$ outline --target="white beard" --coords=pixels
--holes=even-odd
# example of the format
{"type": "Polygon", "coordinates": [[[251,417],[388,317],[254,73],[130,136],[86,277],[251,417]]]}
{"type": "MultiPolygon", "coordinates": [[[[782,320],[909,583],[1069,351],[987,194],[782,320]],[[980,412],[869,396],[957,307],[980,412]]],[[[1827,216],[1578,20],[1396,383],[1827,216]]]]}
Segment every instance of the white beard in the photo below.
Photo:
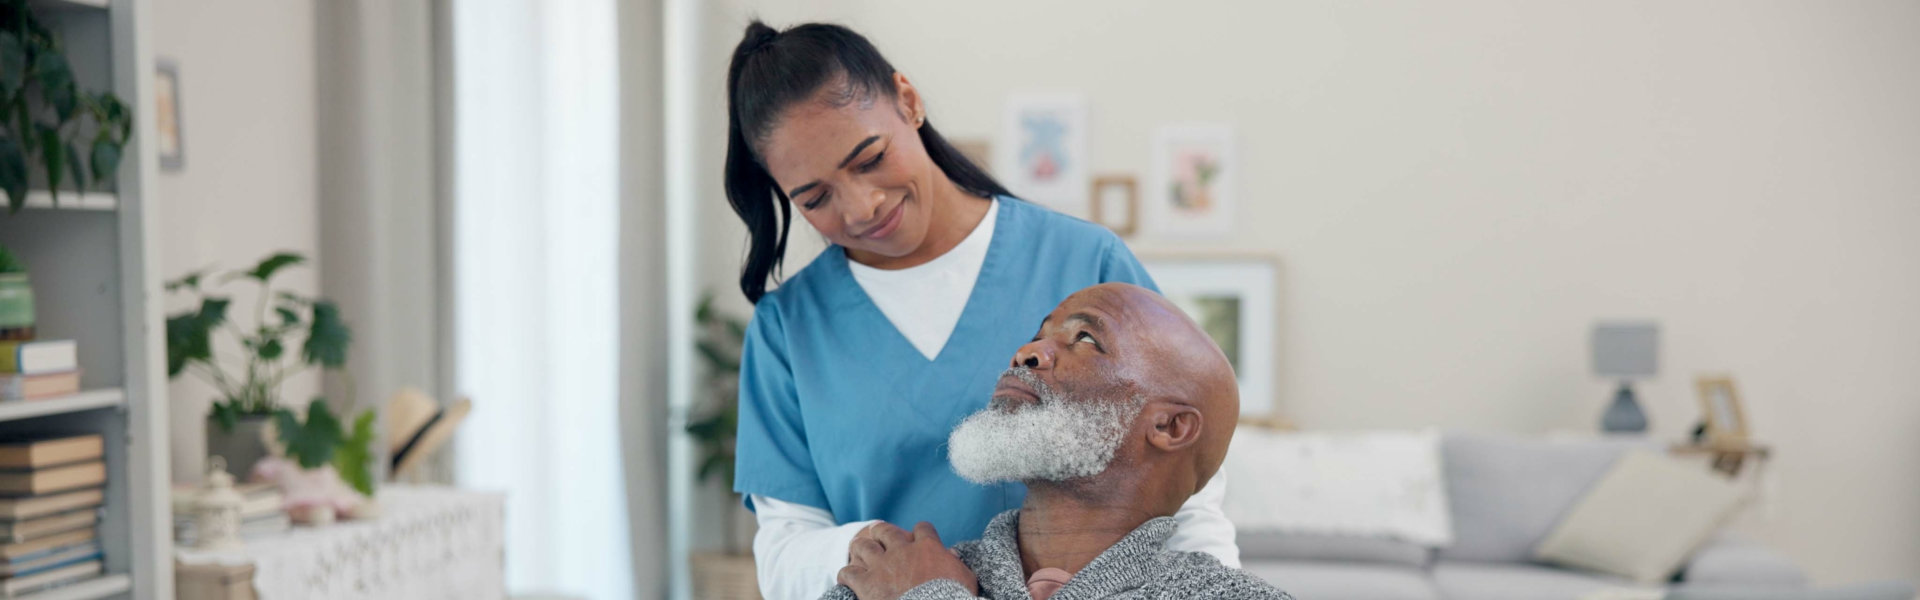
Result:
{"type": "Polygon", "coordinates": [[[1094,476],[1106,470],[1144,404],[1143,397],[1117,402],[1062,397],[1030,376],[1022,377],[1041,399],[1039,403],[1017,407],[1012,413],[995,408],[999,401],[965,419],[950,435],[948,447],[950,462],[958,475],[979,484],[1043,480],[1060,482],[1094,476]]]}

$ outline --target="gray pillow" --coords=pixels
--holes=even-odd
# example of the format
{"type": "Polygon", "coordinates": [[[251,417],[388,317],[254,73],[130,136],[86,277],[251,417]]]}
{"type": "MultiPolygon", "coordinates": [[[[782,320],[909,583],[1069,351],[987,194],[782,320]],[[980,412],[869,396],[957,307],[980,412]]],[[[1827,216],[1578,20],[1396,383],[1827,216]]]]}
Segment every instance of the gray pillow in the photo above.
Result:
{"type": "Polygon", "coordinates": [[[1442,457],[1455,543],[1438,551],[1440,560],[1517,563],[1530,561],[1533,549],[1626,449],[1655,446],[1650,442],[1638,439],[1553,440],[1518,436],[1447,434],[1442,441],[1442,457]]]}
{"type": "Polygon", "coordinates": [[[1238,533],[1236,541],[1243,560],[1309,560],[1378,563],[1424,568],[1431,562],[1432,553],[1429,548],[1410,542],[1380,538],[1319,534],[1259,532],[1243,532],[1238,533]]]}

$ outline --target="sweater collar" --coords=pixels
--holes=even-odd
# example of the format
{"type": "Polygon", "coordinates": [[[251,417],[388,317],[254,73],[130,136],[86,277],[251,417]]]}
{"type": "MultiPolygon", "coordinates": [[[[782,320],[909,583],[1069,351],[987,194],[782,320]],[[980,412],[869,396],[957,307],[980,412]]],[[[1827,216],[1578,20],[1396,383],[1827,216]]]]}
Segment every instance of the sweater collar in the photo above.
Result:
{"type": "MultiPolygon", "coordinates": [[[[1147,578],[1166,569],[1170,558],[1164,547],[1178,527],[1173,517],[1157,517],[1142,524],[1094,559],[1049,600],[1089,600],[1106,597],[1143,585],[1147,578]]],[[[976,577],[984,590],[994,590],[994,597],[1028,599],[1026,580],[1018,543],[1019,508],[996,515],[987,527],[976,550],[981,560],[974,567],[976,577]]]]}

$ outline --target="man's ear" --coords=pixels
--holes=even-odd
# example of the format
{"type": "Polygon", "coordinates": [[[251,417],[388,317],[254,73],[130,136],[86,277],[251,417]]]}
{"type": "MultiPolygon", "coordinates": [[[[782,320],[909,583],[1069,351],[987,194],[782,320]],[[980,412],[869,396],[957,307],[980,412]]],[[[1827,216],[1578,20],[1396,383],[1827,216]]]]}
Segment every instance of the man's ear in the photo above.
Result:
{"type": "Polygon", "coordinates": [[[1183,450],[1197,443],[1200,439],[1204,424],[1201,412],[1193,406],[1174,403],[1160,403],[1149,407],[1152,429],[1148,434],[1148,443],[1159,450],[1171,452],[1183,450]]]}

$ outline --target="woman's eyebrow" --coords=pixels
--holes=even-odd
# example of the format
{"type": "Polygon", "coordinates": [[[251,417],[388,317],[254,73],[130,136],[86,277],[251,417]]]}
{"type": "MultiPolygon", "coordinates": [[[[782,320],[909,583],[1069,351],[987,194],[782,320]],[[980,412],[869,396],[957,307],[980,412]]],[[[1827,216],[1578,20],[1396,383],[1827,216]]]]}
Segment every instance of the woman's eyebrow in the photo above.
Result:
{"type": "MultiPolygon", "coordinates": [[[[880,135],[874,135],[866,138],[856,145],[839,164],[836,168],[843,168],[850,163],[867,147],[879,140],[880,135]]],[[[816,180],[795,188],[787,192],[788,198],[794,198],[819,185],[820,181],[816,180]]]]}

